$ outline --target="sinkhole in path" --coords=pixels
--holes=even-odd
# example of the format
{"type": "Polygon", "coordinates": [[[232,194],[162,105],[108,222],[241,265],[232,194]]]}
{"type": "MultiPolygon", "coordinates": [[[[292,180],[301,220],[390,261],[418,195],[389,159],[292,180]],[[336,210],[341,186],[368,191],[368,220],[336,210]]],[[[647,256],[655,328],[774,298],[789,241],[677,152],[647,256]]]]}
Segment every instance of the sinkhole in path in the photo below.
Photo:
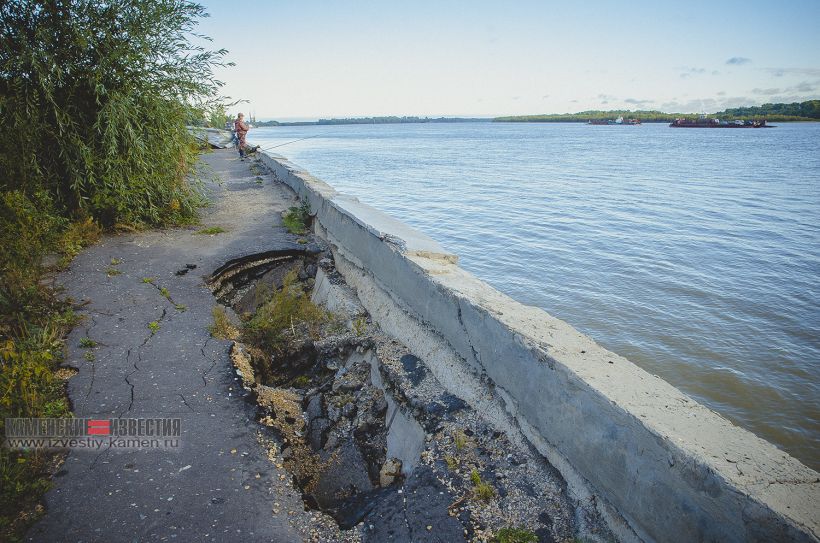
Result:
{"type": "Polygon", "coordinates": [[[282,460],[308,507],[328,512],[344,530],[353,527],[374,510],[414,469],[424,448],[425,430],[419,422],[396,402],[378,368],[385,338],[379,337],[364,308],[336,270],[330,253],[312,245],[302,250],[267,251],[232,259],[214,271],[207,282],[230,324],[232,338],[231,358],[239,376],[258,405],[258,421],[273,430],[279,440],[282,460]]]}

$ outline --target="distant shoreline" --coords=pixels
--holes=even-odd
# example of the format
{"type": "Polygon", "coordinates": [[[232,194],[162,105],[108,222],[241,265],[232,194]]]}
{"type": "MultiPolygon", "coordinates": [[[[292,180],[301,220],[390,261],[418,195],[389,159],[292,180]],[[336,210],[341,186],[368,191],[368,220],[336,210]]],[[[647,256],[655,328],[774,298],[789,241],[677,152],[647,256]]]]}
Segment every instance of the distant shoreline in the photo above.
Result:
{"type": "MultiPolygon", "coordinates": [[[[273,120],[253,123],[256,127],[279,126],[312,126],[370,124],[415,124],[438,123],[489,122],[569,122],[582,123],[599,120],[614,120],[618,117],[637,119],[644,123],[670,123],[677,119],[699,117],[699,113],[670,113],[653,110],[611,110],[607,111],[591,110],[574,113],[504,116],[491,118],[461,117],[378,116],[373,117],[320,119],[316,121],[304,121],[282,122],[273,120]]],[[[740,119],[745,120],[765,120],[771,122],[803,122],[820,121],[820,100],[812,100],[799,103],[780,103],[727,109],[723,111],[705,115],[706,117],[729,121],[740,119]]]]}
{"type": "Polygon", "coordinates": [[[386,116],[386,117],[337,118],[327,119],[320,119],[316,121],[301,121],[281,122],[273,120],[256,122],[254,126],[258,127],[281,126],[318,126],[364,124],[362,125],[388,124],[417,124],[440,123],[489,122],[495,118],[444,117],[435,117],[437,118],[409,116],[411,117],[386,116]]]}
{"type": "MultiPolygon", "coordinates": [[[[489,118],[484,119],[470,118],[453,118],[439,121],[415,121],[370,123],[362,122],[336,122],[328,123],[316,121],[288,122],[258,122],[253,124],[254,128],[306,126],[338,126],[361,125],[410,124],[448,124],[481,122],[490,123],[521,123],[586,124],[589,120],[562,120],[511,119],[489,118]]],[[[767,117],[766,121],[781,123],[799,123],[820,122],[820,119],[806,118],[798,118],[782,119],[774,117],[767,117]]],[[[641,124],[668,124],[675,119],[667,120],[641,120],[641,124]]],[[[693,118],[699,116],[696,114],[688,114],[677,117],[693,118]]]]}

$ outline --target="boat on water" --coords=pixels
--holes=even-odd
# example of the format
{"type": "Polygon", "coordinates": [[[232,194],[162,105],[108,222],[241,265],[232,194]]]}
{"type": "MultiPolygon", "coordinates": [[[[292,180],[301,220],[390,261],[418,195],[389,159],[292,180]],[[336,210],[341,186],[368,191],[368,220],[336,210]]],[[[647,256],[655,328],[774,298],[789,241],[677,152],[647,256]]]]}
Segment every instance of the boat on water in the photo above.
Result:
{"type": "Polygon", "coordinates": [[[767,124],[766,120],[737,120],[729,121],[712,118],[708,118],[703,114],[697,119],[678,118],[668,126],[673,127],[712,128],[768,128],[773,126],[767,124]]]}
{"type": "Polygon", "coordinates": [[[640,119],[635,118],[625,119],[621,115],[617,119],[613,120],[589,120],[587,124],[594,125],[640,125],[641,123],[640,119]]]}

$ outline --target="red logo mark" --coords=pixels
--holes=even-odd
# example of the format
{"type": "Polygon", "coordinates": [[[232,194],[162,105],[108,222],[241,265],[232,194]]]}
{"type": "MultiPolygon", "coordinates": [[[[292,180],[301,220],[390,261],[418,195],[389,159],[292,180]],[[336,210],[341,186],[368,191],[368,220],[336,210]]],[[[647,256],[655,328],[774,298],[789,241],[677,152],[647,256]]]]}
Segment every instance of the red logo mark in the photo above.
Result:
{"type": "Polygon", "coordinates": [[[110,420],[88,420],[88,435],[110,435],[111,431],[110,424],[110,420]]]}

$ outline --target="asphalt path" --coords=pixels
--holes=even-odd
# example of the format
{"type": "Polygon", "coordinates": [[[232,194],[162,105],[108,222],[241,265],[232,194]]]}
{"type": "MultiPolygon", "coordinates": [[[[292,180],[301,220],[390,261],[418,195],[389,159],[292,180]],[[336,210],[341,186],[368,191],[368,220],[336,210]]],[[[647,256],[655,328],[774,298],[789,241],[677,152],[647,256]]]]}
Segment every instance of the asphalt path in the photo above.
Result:
{"type": "Polygon", "coordinates": [[[79,370],[67,385],[75,416],[99,419],[124,418],[180,418],[180,441],[140,449],[105,446],[96,450],[72,448],[45,498],[46,514],[27,533],[28,541],[107,541],[301,541],[312,521],[311,512],[305,512],[299,494],[289,486],[289,476],[272,462],[259,441],[254,405],[248,401],[232,370],[228,356],[229,342],[212,338],[207,330],[216,301],[205,284],[205,277],[231,258],[267,251],[301,247],[281,224],[281,211],[294,204],[294,194],[248,161],[240,161],[234,149],[204,153],[199,169],[213,205],[203,211],[202,225],[108,236],[79,255],[57,281],[78,306],[84,321],[68,336],[66,364],[79,370]],[[210,226],[223,228],[226,232],[209,236],[196,232],[210,226]],[[94,348],[81,347],[83,337],[97,342],[94,348]]]}

